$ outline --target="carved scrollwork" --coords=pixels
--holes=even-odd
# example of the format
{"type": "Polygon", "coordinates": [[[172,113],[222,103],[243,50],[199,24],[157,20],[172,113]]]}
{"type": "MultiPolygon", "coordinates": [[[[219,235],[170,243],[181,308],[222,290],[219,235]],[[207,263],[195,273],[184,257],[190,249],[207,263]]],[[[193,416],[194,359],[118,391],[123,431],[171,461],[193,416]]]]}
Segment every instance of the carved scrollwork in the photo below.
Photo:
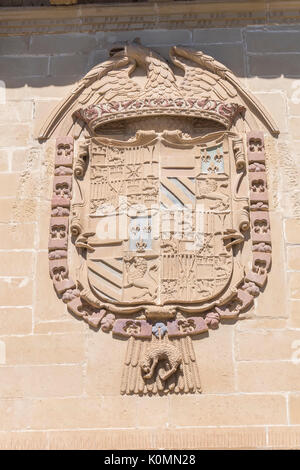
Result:
{"type": "MultiPolygon", "coordinates": [[[[245,131],[255,121],[244,122],[249,116],[249,107],[254,107],[257,115],[263,112],[226,67],[200,52],[189,51],[180,47],[171,48],[171,60],[185,72],[182,77],[175,75],[166,60],[138,44],[131,44],[112,52],[112,58],[94,69],[79,84],[72,98],[72,120],[80,117],[84,131],[76,145],[70,136],[57,139],[49,240],[49,267],[55,290],[66,304],[70,312],[93,327],[128,341],[120,392],[124,394],[194,393],[202,390],[192,340],[217,328],[222,321],[236,319],[253,306],[253,300],[265,285],[271,265],[271,241],[264,141],[262,131],[245,131]],[[130,76],[137,65],[144,71],[145,80],[135,81],[130,76]],[[241,117],[246,106],[248,113],[241,117]]],[[[272,127],[271,119],[263,113],[266,124],[272,127]]],[[[61,109],[66,111],[68,105],[66,100],[61,109]]]]}
{"type": "Polygon", "coordinates": [[[83,178],[87,167],[88,162],[89,150],[89,144],[87,143],[81,143],[80,142],[79,147],[74,164],[74,176],[77,178],[83,178]]]}

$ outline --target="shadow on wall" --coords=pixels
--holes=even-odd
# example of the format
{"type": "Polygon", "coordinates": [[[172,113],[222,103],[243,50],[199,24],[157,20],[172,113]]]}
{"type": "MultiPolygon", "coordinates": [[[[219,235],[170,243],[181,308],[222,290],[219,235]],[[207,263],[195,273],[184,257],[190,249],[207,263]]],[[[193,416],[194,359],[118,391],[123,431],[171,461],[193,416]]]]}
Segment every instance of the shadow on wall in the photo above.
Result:
{"type": "Polygon", "coordinates": [[[167,58],[172,45],[182,45],[200,50],[226,65],[238,77],[259,77],[267,79],[272,79],[282,76],[293,79],[300,78],[300,23],[299,25],[283,26],[232,28],[224,28],[189,30],[158,30],[107,32],[97,32],[93,34],[77,33],[18,36],[9,36],[0,38],[0,67],[1,73],[0,80],[4,81],[7,88],[17,88],[26,85],[34,88],[51,86],[64,86],[72,84],[81,78],[95,65],[109,58],[109,51],[114,43],[132,40],[138,36],[141,40],[142,44],[150,47],[167,58]]]}

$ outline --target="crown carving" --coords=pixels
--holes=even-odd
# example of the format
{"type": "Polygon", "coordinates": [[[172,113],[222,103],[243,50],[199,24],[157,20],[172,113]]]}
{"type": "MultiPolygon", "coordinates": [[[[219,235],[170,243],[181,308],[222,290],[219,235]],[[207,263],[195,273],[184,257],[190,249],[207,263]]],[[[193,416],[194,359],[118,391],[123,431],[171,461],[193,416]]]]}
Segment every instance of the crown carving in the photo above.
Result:
{"type": "Polygon", "coordinates": [[[80,118],[87,123],[91,130],[95,130],[99,126],[114,121],[131,118],[161,115],[202,118],[211,119],[219,122],[229,129],[237,116],[246,110],[244,107],[236,103],[224,103],[220,101],[209,99],[184,99],[178,98],[174,99],[170,98],[146,98],[144,99],[129,100],[119,102],[115,101],[96,105],[91,105],[86,108],[82,108],[74,113],[76,117],[80,118]]]}

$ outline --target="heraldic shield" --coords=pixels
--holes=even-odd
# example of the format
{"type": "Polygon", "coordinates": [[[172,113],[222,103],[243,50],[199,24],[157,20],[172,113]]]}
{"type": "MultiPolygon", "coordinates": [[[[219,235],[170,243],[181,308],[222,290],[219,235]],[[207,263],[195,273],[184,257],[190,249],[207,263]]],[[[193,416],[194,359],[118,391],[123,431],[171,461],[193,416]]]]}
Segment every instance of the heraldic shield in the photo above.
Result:
{"type": "Polygon", "coordinates": [[[202,391],[192,337],[196,338],[227,319],[234,319],[251,307],[254,298],[265,285],[271,264],[271,245],[264,140],[264,131],[276,135],[278,131],[270,116],[240,84],[232,72],[209,56],[180,47],[172,47],[170,51],[171,64],[155,52],[135,43],[116,46],[111,52],[111,58],[90,71],[51,115],[41,131],[41,139],[56,136],[56,155],[49,244],[50,273],[57,293],[67,305],[72,314],[83,319],[92,327],[128,340],[121,384],[121,394],[193,393],[202,391]]]}

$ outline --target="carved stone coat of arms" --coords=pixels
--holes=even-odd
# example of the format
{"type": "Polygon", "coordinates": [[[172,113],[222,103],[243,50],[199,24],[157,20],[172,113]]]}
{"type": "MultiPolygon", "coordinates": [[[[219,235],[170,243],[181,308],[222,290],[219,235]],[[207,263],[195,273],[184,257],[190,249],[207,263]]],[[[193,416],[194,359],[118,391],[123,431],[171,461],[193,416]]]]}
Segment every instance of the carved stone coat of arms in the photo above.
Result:
{"type": "Polygon", "coordinates": [[[158,54],[136,43],[116,46],[111,52],[109,60],[93,68],[51,115],[41,131],[43,140],[56,134],[56,155],[49,244],[50,273],[57,293],[67,305],[70,312],[86,321],[92,327],[128,340],[121,384],[122,394],[193,393],[201,390],[200,376],[193,347],[193,339],[218,325],[221,320],[236,318],[251,306],[254,298],[265,285],[271,264],[271,245],[264,143],[264,131],[278,133],[270,116],[227,68],[203,53],[179,47],[171,47],[169,62],[158,54]]]}

